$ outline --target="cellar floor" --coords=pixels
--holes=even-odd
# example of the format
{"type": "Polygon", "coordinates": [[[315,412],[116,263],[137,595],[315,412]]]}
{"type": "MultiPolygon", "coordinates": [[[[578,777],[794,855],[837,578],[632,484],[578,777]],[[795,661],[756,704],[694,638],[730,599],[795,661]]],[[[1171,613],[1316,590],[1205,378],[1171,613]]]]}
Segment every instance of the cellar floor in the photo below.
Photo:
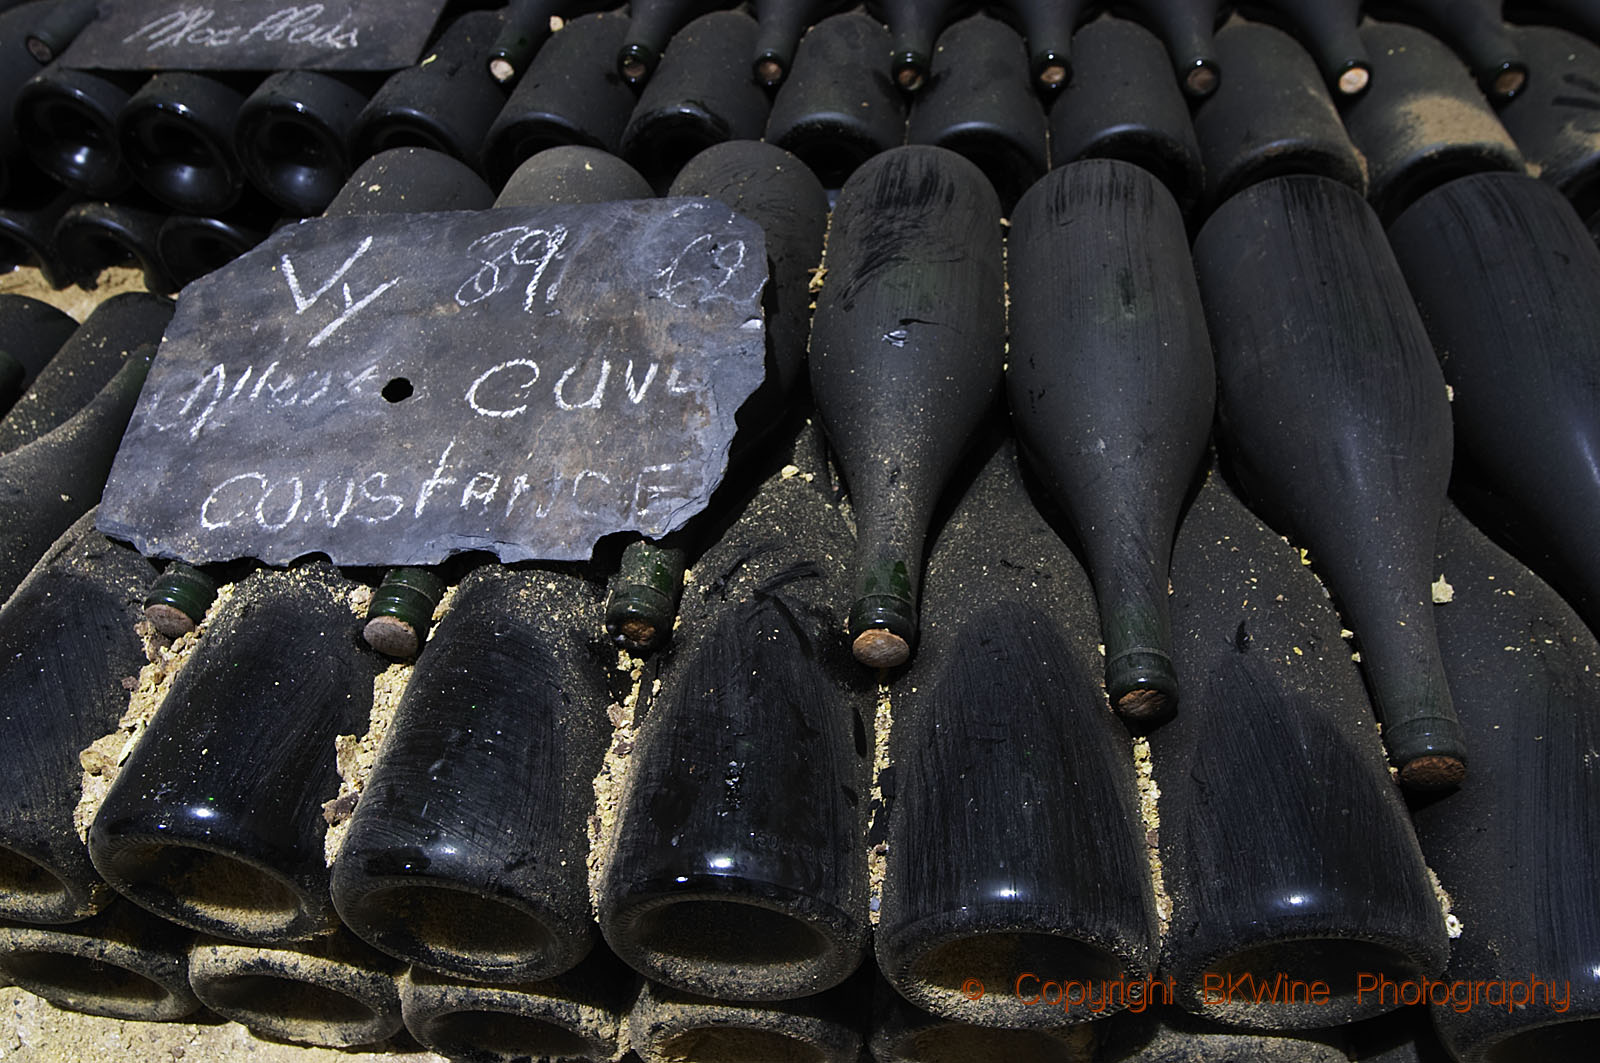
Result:
{"type": "MultiPolygon", "coordinates": [[[[58,1009],[29,993],[13,988],[0,989],[0,1061],[39,1063],[82,1063],[94,1060],[115,1060],[130,1063],[169,1063],[176,1060],[206,1063],[249,1059],[253,1063],[352,1063],[369,1060],[387,1063],[442,1063],[443,1057],[416,1049],[414,1043],[389,1045],[387,1051],[373,1052],[312,1048],[264,1040],[238,1025],[206,1014],[199,1022],[150,1023],[130,1022],[83,1015],[58,1009]]],[[[114,267],[101,275],[97,288],[53,290],[31,266],[0,275],[0,293],[14,293],[37,298],[58,307],[80,322],[102,301],[122,292],[145,290],[140,270],[114,267]]]]}

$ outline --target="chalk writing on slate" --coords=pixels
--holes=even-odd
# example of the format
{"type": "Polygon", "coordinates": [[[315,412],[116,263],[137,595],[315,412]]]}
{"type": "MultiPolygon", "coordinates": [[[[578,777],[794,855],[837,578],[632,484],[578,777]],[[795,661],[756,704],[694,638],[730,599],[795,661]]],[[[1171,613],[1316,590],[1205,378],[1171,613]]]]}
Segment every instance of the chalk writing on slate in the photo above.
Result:
{"type": "Polygon", "coordinates": [[[446,0],[330,0],[324,3],[286,3],[282,0],[211,0],[202,4],[180,0],[99,0],[99,17],[79,34],[62,59],[67,66],[117,70],[156,70],[160,69],[266,71],[285,69],[388,71],[416,64],[446,0]]]}
{"type": "Polygon", "coordinates": [[[502,560],[587,558],[600,536],[629,529],[657,538],[703,509],[723,474],[737,409],[765,378],[765,343],[761,301],[768,263],[760,227],[714,200],[666,199],[592,205],[310,220],[281,230],[258,248],[184,289],[116,459],[99,513],[99,528],[150,555],[202,562],[248,557],[279,564],[318,551],[340,564],[422,564],[468,549],[493,550],[502,560]]]}

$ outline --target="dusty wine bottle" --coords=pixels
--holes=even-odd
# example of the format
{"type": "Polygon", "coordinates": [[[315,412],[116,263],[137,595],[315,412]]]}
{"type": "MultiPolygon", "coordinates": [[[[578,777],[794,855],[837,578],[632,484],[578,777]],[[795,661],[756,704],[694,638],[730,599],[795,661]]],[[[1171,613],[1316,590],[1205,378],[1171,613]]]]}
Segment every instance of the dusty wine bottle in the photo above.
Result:
{"type": "Polygon", "coordinates": [[[1451,912],[1464,926],[1442,980],[1452,985],[1451,1006],[1427,1008],[1452,1057],[1472,1063],[1517,1058],[1580,1059],[1600,1008],[1594,970],[1600,962],[1600,902],[1584,885],[1600,874],[1593,838],[1600,807],[1600,776],[1592,752],[1600,739],[1591,707],[1600,693],[1600,648],[1593,634],[1547,585],[1494,545],[1455,510],[1447,508],[1440,530],[1439,566],[1452,586],[1452,601],[1439,609],[1439,634],[1447,675],[1474,754],[1473,785],[1413,811],[1421,847],[1451,899],[1451,912]]]}
{"type": "Polygon", "coordinates": [[[1048,113],[1051,164],[1058,167],[1083,158],[1114,158],[1139,165],[1159,178],[1186,213],[1197,205],[1205,183],[1200,151],[1186,99],[1171,76],[1166,52],[1160,40],[1136,22],[1106,16],[1086,24],[1073,38],[1075,76],[1048,113]]]}
{"type": "Polygon", "coordinates": [[[1528,68],[1501,17],[1502,0],[1368,0],[1366,6],[1374,17],[1407,21],[1421,26],[1448,44],[1467,64],[1484,94],[1495,100],[1508,100],[1521,91],[1528,79],[1528,68]]]}
{"type": "Polygon", "coordinates": [[[1212,34],[1218,11],[1216,0],[1113,0],[1113,11],[1139,19],[1152,27],[1165,41],[1174,71],[1186,94],[1192,98],[1204,98],[1216,90],[1222,76],[1222,69],[1217,58],[1212,34]]]}
{"type": "Polygon", "coordinates": [[[292,70],[269,74],[245,100],[237,112],[233,137],[234,147],[247,178],[260,191],[292,215],[303,217],[321,213],[336,195],[354,166],[349,146],[350,133],[373,88],[370,77],[292,70]]]}
{"type": "Polygon", "coordinates": [[[85,202],[68,209],[57,223],[54,240],[58,254],[69,275],[81,287],[93,287],[103,271],[114,266],[130,265],[139,270],[145,288],[155,294],[169,296],[176,292],[177,286],[167,271],[159,253],[158,237],[165,215],[159,205],[142,196],[132,202],[85,202]]]}
{"type": "Polygon", "coordinates": [[[0,926],[0,977],[64,1010],[112,1018],[139,1021],[173,1021],[190,1015],[201,1007],[189,985],[187,950],[192,933],[172,926],[125,901],[118,901],[103,913],[69,926],[37,927],[0,926]]]}
{"type": "Polygon", "coordinates": [[[408,1031],[423,1045],[449,1058],[505,1063],[518,1059],[616,1059],[620,1054],[628,1014],[638,994],[639,977],[600,945],[577,969],[542,981],[497,985],[448,979],[414,966],[401,978],[399,987],[402,1012],[408,1031]]]}
{"type": "Polygon", "coordinates": [[[979,14],[953,24],[940,35],[930,68],[930,80],[912,103],[907,128],[907,143],[934,145],[956,151],[978,166],[995,186],[1003,212],[1008,213],[1023,193],[1048,169],[1046,122],[1043,107],[1023,72],[1024,44],[1019,36],[1001,21],[979,14]]]}
{"type": "Polygon", "coordinates": [[[7,599],[55,540],[80,517],[98,503],[114,457],[155,353],[153,343],[131,351],[116,373],[94,397],[67,420],[37,438],[0,456],[0,600],[7,599]]]}
{"type": "MultiPolygon", "coordinates": [[[[624,42],[617,52],[616,68],[629,85],[639,86],[652,77],[671,39],[693,21],[716,9],[726,6],[721,0],[632,0],[629,6],[631,16],[624,42]]],[[[744,55],[749,55],[754,43],[753,37],[740,48],[744,55]]]]}
{"type": "Polygon", "coordinates": [[[0,422],[0,455],[9,453],[60,426],[88,403],[115,375],[137,348],[158,343],[174,311],[172,300],[145,293],[127,292],[112,297],[99,304],[78,329],[66,340],[0,422]]]}
{"type": "Polygon", "coordinates": [[[816,1063],[857,1063],[862,1054],[863,993],[852,984],[818,996],[776,1004],[742,1004],[699,997],[647,982],[641,991],[628,1018],[629,1041],[644,1063],[669,1063],[734,1059],[802,1059],[816,1063]]]}
{"type": "Polygon", "coordinates": [[[766,372],[763,382],[736,412],[738,431],[730,450],[724,484],[705,515],[661,542],[636,541],[626,546],[606,604],[606,629],[618,643],[637,652],[659,647],[671,634],[688,554],[707,547],[731,500],[746,492],[753,467],[767,457],[768,436],[792,424],[792,399],[805,376],[811,275],[821,258],[828,203],[823,188],[803,164],[778,147],[753,141],[733,141],[713,146],[691,160],[668,190],[669,194],[715,198],[762,226],[771,276],[763,298],[766,321],[766,372]]]}
{"type": "Polygon", "coordinates": [[[1389,237],[1454,395],[1450,407],[1459,451],[1511,506],[1527,554],[1592,627],[1600,628],[1600,565],[1584,544],[1600,513],[1600,478],[1590,457],[1600,442],[1600,420],[1593,367],[1600,332],[1600,254],[1577,216],[1554,188],[1525,175],[1482,174],[1452,182],[1423,197],[1395,222],[1389,237]]]}
{"type": "Polygon", "coordinates": [[[778,86],[785,80],[795,55],[796,46],[808,28],[829,16],[853,6],[848,0],[753,0],[754,13],[759,27],[752,60],[752,72],[758,83],[770,88],[778,86]]]}
{"type": "Polygon", "coordinates": [[[53,244],[54,229],[61,216],[81,199],[78,194],[62,189],[60,185],[24,160],[0,161],[0,182],[8,186],[0,200],[5,205],[0,205],[0,270],[29,264],[38,268],[44,281],[55,289],[67,287],[71,282],[53,244]]]}
{"type": "Polygon", "coordinates": [[[0,801],[0,916],[32,923],[62,923],[83,919],[101,908],[114,896],[94,870],[73,822],[81,794],[80,752],[116,728],[129,704],[123,679],[137,675],[146,660],[133,626],[138,618],[138,596],[154,569],[135,552],[95,533],[92,510],[76,521],[48,550],[0,613],[0,633],[9,649],[0,669],[5,710],[0,715],[8,755],[15,758],[13,781],[0,801]]]}
{"type": "Polygon", "coordinates": [[[346,925],[375,947],[426,968],[478,981],[515,982],[550,977],[577,965],[594,941],[585,868],[585,823],[607,741],[605,673],[610,655],[591,631],[600,589],[573,570],[554,567],[517,570],[484,564],[461,581],[452,607],[416,666],[334,866],[333,899],[346,925]]]}
{"type": "Polygon", "coordinates": [[[480,150],[489,127],[507,101],[498,81],[484,73],[484,60],[503,25],[502,12],[481,10],[462,13],[427,48],[419,64],[391,75],[364,106],[349,130],[352,159],[362,160],[391,147],[418,146],[449,154],[481,170],[480,150]]]}
{"type": "Polygon", "coordinates": [[[1361,94],[1370,83],[1372,68],[1371,60],[1359,31],[1361,0],[1245,0],[1236,6],[1249,17],[1290,31],[1313,57],[1330,91],[1342,97],[1361,94]]]}
{"type": "Polygon", "coordinates": [[[340,789],[334,757],[334,736],[366,732],[378,660],[356,642],[349,598],[357,586],[320,561],[286,571],[260,570],[235,585],[230,601],[212,611],[209,636],[194,651],[107,794],[89,831],[90,857],[105,880],[126,897],[174,922],[231,940],[270,944],[327,934],[338,925],[328,893],[322,804],[340,789]]]}
{"type": "MultiPolygon", "coordinates": [[[[1183,519],[1173,560],[1175,659],[1187,683],[1184,712],[1149,736],[1150,770],[1158,796],[1161,875],[1171,905],[1161,964],[1176,1003],[1215,1022],[1269,1030],[1322,1028],[1382,1013],[1399,1004],[1365,988],[1371,978],[1400,982],[1439,975],[1449,951],[1444,919],[1371,718],[1371,710],[1336,614],[1294,550],[1244,508],[1213,471],[1183,519]]],[[[1235,282],[1248,286],[1256,278],[1236,275],[1235,282]]]]}
{"type": "Polygon", "coordinates": [[[917,634],[917,598],[924,544],[932,510],[967,442],[999,394],[1003,360],[1003,299],[998,199],[984,174],[960,156],[941,148],[913,146],[890,150],[866,162],[845,185],[833,214],[829,253],[831,280],[820,293],[811,338],[811,384],[816,403],[850,490],[859,535],[853,566],[854,598],[847,631],[857,660],[871,667],[894,667],[909,659],[917,634]]]}
{"type": "Polygon", "coordinates": [[[1011,444],[999,446],[935,538],[923,597],[929,614],[916,659],[892,693],[893,726],[888,753],[895,770],[875,949],[879,967],[897,991],[919,1007],[950,1020],[993,1026],[1040,1028],[1103,1017],[1088,1008],[1042,1008],[1012,988],[1023,971],[1043,972],[1059,982],[1125,979],[1135,985],[1154,970],[1157,923],[1127,732],[1105,709],[1091,589],[1082,568],[1029,500],[1011,444]],[[975,998],[967,979],[996,989],[975,998]]]}
{"type": "Polygon", "coordinates": [[[278,220],[278,211],[253,190],[249,190],[237,206],[219,216],[169,215],[161,224],[156,237],[156,247],[163,265],[173,284],[179,288],[220,268],[263,241],[278,220]]]}
{"type": "Polygon", "coordinates": [[[1037,88],[1046,92],[1059,91],[1074,79],[1073,36],[1075,27],[1092,6],[1089,0],[1006,0],[993,12],[1014,24],[1027,42],[1029,73],[1037,88]]]}
{"type": "Polygon", "coordinates": [[[116,117],[145,79],[138,75],[69,69],[56,63],[33,76],[18,91],[12,108],[19,138],[35,165],[65,186],[88,197],[104,198],[116,195],[128,187],[132,178],[123,160],[116,129],[116,117]]]}
{"type": "Polygon", "coordinates": [[[0,296],[0,414],[6,412],[37,377],[39,373],[79,326],[71,317],[47,303],[27,296],[8,293],[0,296]]]}
{"type": "Polygon", "coordinates": [[[895,83],[906,92],[913,93],[921,89],[929,78],[936,37],[942,28],[968,6],[961,0],[867,0],[867,11],[887,26],[891,35],[890,56],[890,70],[895,83]]]}
{"type": "Polygon", "coordinates": [[[1550,27],[1530,26],[1513,29],[1513,37],[1528,61],[1532,75],[1525,89],[1500,109],[1499,116],[1533,171],[1568,197],[1581,217],[1585,218],[1600,210],[1600,126],[1593,118],[1600,106],[1600,47],[1576,34],[1550,27]]]}
{"type": "Polygon", "coordinates": [[[627,16],[613,12],[587,15],[567,23],[541,49],[489,129],[483,153],[485,171],[496,184],[503,184],[517,167],[533,155],[558,145],[575,144],[615,153],[620,150],[621,137],[636,101],[632,91],[616,72],[613,58],[626,32],[627,16]]]}
{"type": "Polygon", "coordinates": [[[22,162],[27,148],[18,137],[13,109],[17,93],[30,77],[39,72],[40,66],[27,49],[25,35],[49,5],[50,0],[36,0],[0,12],[0,199],[10,202],[16,176],[15,170],[22,162]]]}
{"type": "Polygon", "coordinates": [[[1413,26],[1368,21],[1360,30],[1374,62],[1372,87],[1364,94],[1343,101],[1341,114],[1351,139],[1367,161],[1371,202],[1386,224],[1428,190],[1461,176],[1483,171],[1522,171],[1525,165],[1513,142],[1459,60],[1441,42],[1413,26]]]}
{"type": "Polygon", "coordinates": [[[1408,787],[1435,788],[1459,784],[1465,773],[1465,750],[1440,666],[1431,599],[1433,540],[1450,468],[1451,425],[1443,378],[1394,256],[1372,209],[1350,188],[1322,177],[1288,176],[1252,185],[1218,208],[1195,241],[1194,254],[1219,372],[1219,431],[1251,503],[1308,550],[1358,640],[1363,666],[1393,764],[1408,787]],[[1342,296],[1335,303],[1323,294],[1335,285],[1342,296]]]}
{"type": "Polygon", "coordinates": [[[801,40],[790,73],[775,98],[764,138],[800,158],[826,188],[839,188],[857,166],[875,154],[901,144],[905,140],[906,110],[904,99],[882,72],[882,57],[890,42],[886,28],[860,12],[830,16],[811,28],[801,40]]]}
{"type": "Polygon", "coordinates": [[[43,64],[52,62],[62,54],[82,30],[98,17],[98,0],[55,0],[46,11],[37,17],[26,37],[27,49],[34,59],[43,64]]]}
{"type": "Polygon", "coordinates": [[[399,1031],[403,1024],[396,982],[404,967],[341,930],[312,942],[293,947],[234,944],[197,939],[189,953],[189,978],[196,997],[212,1011],[273,1039],[340,1049],[379,1042],[399,1031]]]}
{"type": "Polygon", "coordinates": [[[1367,187],[1366,162],[1352,143],[1310,56],[1290,36],[1268,25],[1237,20],[1217,32],[1217,52],[1233,76],[1196,110],[1194,126],[1204,156],[1208,207],[1214,209],[1247,185],[1269,178],[1294,173],[1318,174],[1336,180],[1363,194],[1367,187]]]}
{"type": "Polygon", "coordinates": [[[621,153],[656,189],[665,190],[685,163],[710,146],[728,140],[758,140],[766,126],[770,105],[767,95],[748,75],[747,59],[757,31],[755,20],[738,11],[719,11],[699,17],[675,35],[669,51],[641,95],[622,136],[621,153]]]}
{"type": "Polygon", "coordinates": [[[227,210],[238,200],[244,188],[244,174],[231,145],[235,120],[250,82],[193,73],[164,71],[151,78],[124,104],[115,122],[124,161],[140,185],[164,204],[181,212],[212,215],[227,210]]]}
{"type": "MultiPolygon", "coordinates": [[[[690,993],[733,1000],[787,1000],[837,986],[861,964],[869,925],[864,829],[870,753],[865,723],[872,711],[873,689],[837,639],[851,537],[843,516],[816,485],[774,469],[738,519],[696,565],[716,578],[683,602],[683,620],[633,745],[627,781],[617,801],[615,841],[607,852],[597,895],[599,924],[613,952],[646,976],[690,993]]],[[[807,446],[802,441],[794,460],[807,463],[807,446]]]]}
{"type": "Polygon", "coordinates": [[[495,196],[481,177],[462,161],[443,153],[422,147],[400,147],[381,152],[362,163],[345,183],[324,212],[329,217],[400,213],[419,213],[458,210],[482,210],[492,205],[495,196]]]}
{"type": "Polygon", "coordinates": [[[1175,709],[1179,693],[1170,653],[1168,602],[1170,551],[1182,503],[1195,478],[1210,434],[1215,380],[1209,340],[1181,213],[1162,185],[1144,169],[1114,160],[1086,160],[1054,171],[1025,195],[1013,218],[1008,260],[1011,273],[1011,342],[1006,385],[1019,437],[1063,509],[1081,546],[1099,605],[1106,691],[1118,714],[1149,721],[1175,709]]]}
{"type": "MultiPolygon", "coordinates": [[[[562,26],[563,18],[568,20],[614,6],[613,0],[512,0],[503,10],[503,21],[487,52],[487,69],[492,78],[498,83],[508,83],[521,76],[535,58],[542,45],[562,26]]],[[[614,46],[605,52],[608,67],[616,50],[614,46]]]]}

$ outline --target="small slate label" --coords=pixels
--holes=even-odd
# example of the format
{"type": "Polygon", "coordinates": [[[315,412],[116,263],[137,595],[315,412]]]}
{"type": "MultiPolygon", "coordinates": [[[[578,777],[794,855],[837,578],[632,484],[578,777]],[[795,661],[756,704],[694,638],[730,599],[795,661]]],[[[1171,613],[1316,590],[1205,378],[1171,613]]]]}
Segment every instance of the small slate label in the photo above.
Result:
{"type": "Polygon", "coordinates": [[[364,71],[389,71],[416,64],[446,0],[330,0],[324,3],[287,4],[281,0],[211,0],[210,4],[175,0],[99,0],[99,17],[80,33],[61,60],[66,66],[110,70],[212,70],[267,71],[289,69],[364,71]]]}
{"type": "Polygon", "coordinates": [[[662,199],[590,205],[310,220],[282,229],[259,247],[184,289],[117,456],[99,513],[100,530],[135,543],[144,554],[201,563],[249,556],[277,565],[316,551],[343,565],[425,564],[461,550],[488,549],[503,559],[587,559],[600,536],[627,529],[661,537],[703,509],[724,471],[736,410],[765,378],[765,344],[760,297],[768,271],[760,226],[709,199],[662,199]]]}

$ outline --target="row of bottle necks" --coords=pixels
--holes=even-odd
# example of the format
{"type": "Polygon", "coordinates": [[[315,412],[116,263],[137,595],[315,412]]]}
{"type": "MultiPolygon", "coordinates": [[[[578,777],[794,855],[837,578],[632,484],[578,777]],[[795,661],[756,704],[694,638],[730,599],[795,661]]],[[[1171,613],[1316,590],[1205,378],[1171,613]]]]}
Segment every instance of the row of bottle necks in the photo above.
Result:
{"type": "MultiPolygon", "coordinates": [[[[527,981],[572,969],[599,933],[628,966],[677,989],[724,1000],[804,998],[845,981],[871,948],[883,976],[914,1005],[958,1023],[1016,1030],[1098,1017],[1003,990],[1030,971],[1062,986],[1172,977],[1174,1001],[1211,1018],[1255,1027],[1323,1028],[1397,1007],[1402,986],[1533,978],[1576,994],[1534,1009],[1431,1009],[1462,1058],[1591,1014],[1596,899],[1552,864],[1595,859],[1590,701],[1600,649],[1572,608],[1443,504],[1452,414],[1413,295],[1450,340],[1458,440],[1477,432],[1512,463],[1511,479],[1470,448],[1479,472],[1523,509],[1508,535],[1582,550],[1592,502],[1563,452],[1587,447],[1582,363],[1593,340],[1600,253],[1559,194],[1526,175],[1470,175],[1423,196],[1385,235],[1370,207],[1341,183],[1304,175],[1262,181],[1216,210],[1190,253],[1181,212],[1154,176],[1127,163],[1090,160],[1056,170],[1012,214],[1010,376],[1004,383],[1000,205],[984,175],[952,151],[905,146],[870,159],[839,194],[811,340],[811,389],[850,491],[851,529],[813,435],[778,464],[745,452],[733,479],[760,487],[705,528],[670,650],[621,672],[596,622],[604,597],[594,573],[574,567],[472,567],[411,673],[372,775],[341,797],[340,736],[370,734],[379,658],[356,643],[358,585],[323,563],[249,575],[200,615],[207,628],[147,727],[123,726],[128,680],[146,661],[133,627],[154,569],[82,523],[46,550],[88,464],[74,448],[98,433],[116,443],[138,385],[138,325],[113,328],[112,384],[54,432],[40,422],[50,388],[85,384],[63,347],[2,423],[42,432],[1,460],[12,496],[12,585],[44,554],[3,610],[13,741],[31,767],[5,827],[12,918],[52,923],[88,916],[111,889],[176,923],[229,940],[268,945],[348,928],[389,956],[476,981],[527,981]],[[1358,671],[1339,617],[1299,556],[1202,470],[1210,428],[1214,345],[1226,448],[1250,497],[1307,545],[1361,642],[1358,671]],[[1009,444],[976,444],[1005,385],[1019,436],[1089,569],[1040,515],[1009,444]],[[1473,778],[1459,791],[1416,797],[1412,827],[1371,723],[1375,701],[1401,778],[1448,789],[1471,754],[1473,778]],[[855,662],[869,656],[917,651],[886,692],[855,662]],[[1469,929],[1452,951],[1424,852],[1469,929]],[[1183,707],[1134,747],[1105,699],[1143,731],[1176,702],[1183,707]],[[87,815],[81,767],[117,776],[87,815]],[[938,494],[961,500],[922,558],[938,494]],[[891,241],[904,252],[895,268],[863,265],[891,241]],[[349,819],[329,868],[327,819],[349,819]],[[1494,379],[1506,350],[1541,353],[1494,379]],[[1252,980],[1211,1000],[1215,977],[1252,980]],[[1100,523],[1123,548],[1101,554],[1100,523]],[[1510,310],[1490,293],[1521,285],[1510,310]]],[[[694,160],[673,190],[736,202],[766,227],[779,297],[767,326],[779,380],[793,386],[826,205],[819,183],[772,145],[725,144],[694,160]]],[[[486,205],[483,182],[445,156],[406,149],[371,161],[345,191],[430,209],[486,205]]],[[[500,202],[609,197],[638,176],[604,153],[558,148],[529,160],[528,184],[500,202]]],[[[123,296],[92,316],[137,305],[162,324],[163,301],[123,296]]],[[[754,422],[782,423],[783,393],[754,422]]]]}
{"type": "Polygon", "coordinates": [[[617,53],[629,49],[640,16],[598,11],[572,19],[538,48],[511,94],[487,72],[507,12],[472,10],[447,23],[423,64],[385,79],[285,70],[260,79],[165,71],[151,77],[49,67],[27,79],[26,4],[0,15],[0,40],[13,84],[0,85],[0,108],[16,119],[0,132],[0,193],[17,260],[35,259],[61,284],[88,279],[109,255],[134,255],[156,288],[171,291],[257,242],[277,223],[323,211],[354,166],[383,148],[413,143],[452,154],[500,185],[526,157],[555,144],[583,144],[622,154],[660,191],[691,156],[719,139],[766,139],[800,156],[829,188],[837,188],[863,160],[898,143],[936,143],[968,154],[994,181],[1006,210],[1053,164],[1094,156],[1126,157],[1160,174],[1195,221],[1263,173],[1321,172],[1367,193],[1387,219],[1441,173],[1532,166],[1593,210],[1600,143],[1587,118],[1600,100],[1600,47],[1562,28],[1502,25],[1497,16],[1428,23],[1469,57],[1477,78],[1443,43],[1409,24],[1356,22],[1352,2],[1341,50],[1361,58],[1332,70],[1322,23],[1292,23],[1311,52],[1281,30],[1237,17],[1205,40],[1206,70],[1221,72],[1200,100],[1187,99],[1172,66],[1180,37],[1169,28],[1167,44],[1136,22],[1104,15],[1070,37],[1074,77],[1046,95],[1029,76],[1028,43],[1010,25],[980,13],[948,25],[930,52],[927,82],[908,95],[884,75],[894,33],[866,13],[824,17],[801,37],[783,86],[772,96],[750,76],[749,56],[766,39],[756,19],[739,11],[710,11],[679,29],[640,92],[617,73],[617,53]],[[1350,70],[1364,70],[1359,91],[1348,91],[1350,70]],[[1486,33],[1499,47],[1463,43],[1486,33]]]}

